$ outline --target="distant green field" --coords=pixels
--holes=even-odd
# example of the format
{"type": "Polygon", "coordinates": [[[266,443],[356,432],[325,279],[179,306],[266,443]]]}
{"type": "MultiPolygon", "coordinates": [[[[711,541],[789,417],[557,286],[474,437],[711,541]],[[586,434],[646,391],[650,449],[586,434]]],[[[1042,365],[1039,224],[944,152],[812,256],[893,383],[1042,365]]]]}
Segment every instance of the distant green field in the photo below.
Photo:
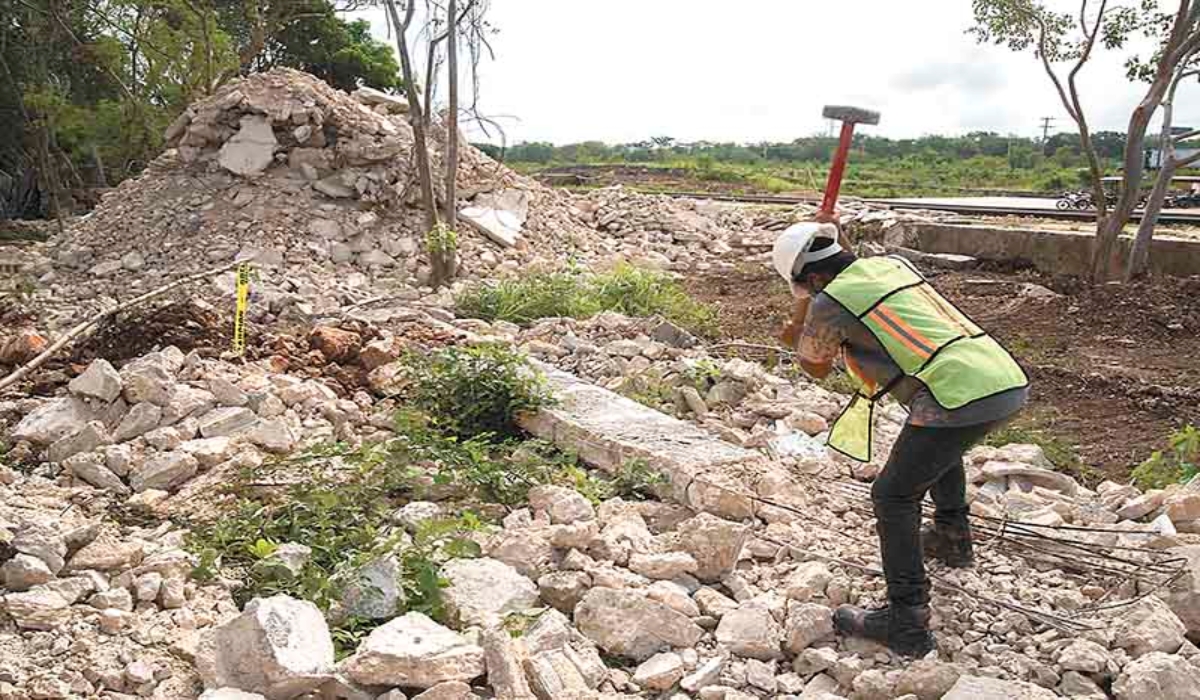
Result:
{"type": "MultiPolygon", "coordinates": [[[[1005,192],[1055,195],[1063,191],[1085,187],[1080,169],[1060,166],[1049,158],[1034,168],[1010,168],[1004,157],[978,156],[960,160],[927,160],[916,158],[875,158],[857,162],[852,155],[843,186],[846,195],[866,197],[945,196],[1005,192]]],[[[669,169],[682,171],[699,186],[706,182],[722,183],[722,189],[743,189],[747,191],[778,193],[823,190],[829,167],[827,162],[815,161],[738,163],[720,162],[708,156],[678,157],[653,163],[628,163],[640,167],[669,169]]],[[[507,164],[521,172],[530,174],[568,165],[614,165],[622,162],[594,160],[578,163],[535,163],[509,160],[507,164]]]]}

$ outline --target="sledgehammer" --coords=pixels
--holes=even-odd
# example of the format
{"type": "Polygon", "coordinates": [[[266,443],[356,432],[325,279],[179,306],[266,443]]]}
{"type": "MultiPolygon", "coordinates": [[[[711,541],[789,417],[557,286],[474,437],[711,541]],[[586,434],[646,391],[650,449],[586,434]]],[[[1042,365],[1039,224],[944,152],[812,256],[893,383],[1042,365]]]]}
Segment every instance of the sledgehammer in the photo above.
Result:
{"type": "MultiPolygon", "coordinates": [[[[831,166],[822,204],[817,213],[816,220],[824,222],[832,222],[856,123],[875,125],[879,123],[880,113],[851,106],[824,106],[823,117],[842,121],[840,141],[831,166]]],[[[781,342],[787,347],[794,350],[800,334],[804,327],[810,300],[809,296],[801,296],[796,302],[790,320],[785,326],[780,336],[781,342]]],[[[850,250],[850,243],[845,233],[839,230],[839,242],[844,249],[850,250]]]]}
{"type": "Polygon", "coordinates": [[[839,144],[834,156],[828,178],[823,201],[819,213],[827,218],[834,213],[856,124],[878,125],[880,118],[879,112],[848,106],[824,106],[823,117],[842,121],[842,125],[839,144]]]}

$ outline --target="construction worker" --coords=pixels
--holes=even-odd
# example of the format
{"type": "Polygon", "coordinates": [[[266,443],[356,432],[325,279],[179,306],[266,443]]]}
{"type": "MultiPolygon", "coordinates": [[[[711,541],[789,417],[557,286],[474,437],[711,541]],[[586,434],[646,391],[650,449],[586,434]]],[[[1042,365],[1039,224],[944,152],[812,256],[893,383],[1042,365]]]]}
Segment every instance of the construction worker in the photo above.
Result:
{"type": "Polygon", "coordinates": [[[833,615],[839,633],[873,639],[906,656],[923,656],[935,646],[929,627],[929,587],[922,556],[938,559],[952,567],[971,567],[973,560],[962,458],[965,451],[1011,417],[1026,404],[1028,379],[1007,351],[931,287],[908,260],[890,256],[858,258],[839,241],[839,228],[828,223],[799,223],[785,230],[773,246],[774,267],[791,286],[798,308],[783,336],[786,344],[796,348],[799,364],[812,378],[825,378],[840,357],[858,392],[830,430],[829,446],[859,461],[871,461],[873,408],[887,393],[908,407],[909,417],[871,491],[888,593],[888,606],[870,611],[843,604],[833,615]],[[921,529],[921,501],[928,491],[936,507],[932,527],[921,529]]]}

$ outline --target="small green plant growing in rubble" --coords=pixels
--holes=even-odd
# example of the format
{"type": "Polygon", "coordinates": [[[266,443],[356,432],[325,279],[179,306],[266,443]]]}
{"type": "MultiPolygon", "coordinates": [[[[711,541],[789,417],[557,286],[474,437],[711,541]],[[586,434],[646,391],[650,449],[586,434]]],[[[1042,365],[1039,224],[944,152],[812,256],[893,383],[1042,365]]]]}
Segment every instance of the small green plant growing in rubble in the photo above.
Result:
{"type": "Polygon", "coordinates": [[[656,410],[664,410],[669,413],[674,413],[674,408],[676,404],[676,389],[655,371],[651,370],[627,378],[617,391],[625,397],[656,410]]]}
{"type": "Polygon", "coordinates": [[[1189,424],[1172,434],[1168,439],[1168,449],[1156,451],[1131,473],[1134,481],[1141,489],[1164,488],[1170,484],[1188,482],[1200,472],[1200,430],[1189,424]]]}
{"type": "Polygon", "coordinates": [[[552,402],[544,378],[528,366],[525,356],[507,347],[495,344],[465,347],[454,347],[427,354],[411,354],[405,358],[405,376],[401,396],[443,430],[459,438],[469,438],[487,434],[499,437],[512,437],[520,432],[514,420],[520,413],[534,411],[552,402]]]}
{"type": "Polygon", "coordinates": [[[443,222],[438,222],[434,226],[426,235],[425,242],[426,251],[432,254],[453,252],[457,250],[458,244],[457,233],[443,222]]]}
{"type": "Polygon", "coordinates": [[[712,360],[708,358],[702,358],[688,364],[684,372],[684,376],[695,389],[702,394],[720,379],[721,375],[720,367],[712,360]]]}
{"type": "Polygon", "coordinates": [[[605,273],[594,274],[575,268],[563,271],[531,273],[516,279],[471,285],[457,296],[455,305],[461,315],[492,321],[503,320],[527,326],[538,319],[556,317],[587,318],[603,311],[613,311],[636,317],[660,316],[694,333],[712,336],[716,327],[716,316],[711,308],[690,298],[677,281],[665,273],[640,268],[624,263],[605,273]]]}

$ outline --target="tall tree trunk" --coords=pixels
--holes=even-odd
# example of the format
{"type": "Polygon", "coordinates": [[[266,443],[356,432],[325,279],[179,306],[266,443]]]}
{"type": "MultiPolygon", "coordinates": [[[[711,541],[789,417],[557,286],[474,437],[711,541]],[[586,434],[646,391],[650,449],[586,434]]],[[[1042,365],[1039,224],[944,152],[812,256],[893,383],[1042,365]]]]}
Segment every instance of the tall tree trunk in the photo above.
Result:
{"type": "Polygon", "coordinates": [[[1147,271],[1150,246],[1154,231],[1174,175],[1181,166],[1185,167],[1196,161],[1194,156],[1182,161],[1176,158],[1176,142],[1178,138],[1188,138],[1187,134],[1176,138],[1173,132],[1173,107],[1178,86],[1183,80],[1200,75],[1200,70],[1189,69],[1185,65],[1177,71],[1161,104],[1163,112],[1160,140],[1160,169],[1145,209],[1126,265],[1125,280],[1129,281],[1147,271]]]}
{"type": "Polygon", "coordinates": [[[432,230],[438,222],[438,215],[428,154],[424,113],[418,93],[406,35],[415,11],[415,0],[408,0],[405,17],[402,22],[393,0],[384,0],[395,30],[397,49],[400,57],[406,95],[409,105],[409,115],[414,134],[414,148],[419,180],[426,217],[425,223],[427,232],[432,230]]]}
{"type": "Polygon", "coordinates": [[[1110,279],[1112,262],[1119,237],[1130,218],[1138,200],[1144,169],[1144,153],[1145,133],[1152,115],[1160,104],[1171,76],[1169,72],[1165,77],[1157,76],[1141,103],[1135,108],[1130,118],[1123,160],[1123,184],[1119,198],[1108,217],[1100,223],[1093,251],[1092,268],[1092,281],[1104,282],[1110,279]]]}
{"type": "MultiPolygon", "coordinates": [[[[456,181],[459,157],[458,108],[458,88],[457,35],[458,31],[457,0],[448,0],[447,13],[448,22],[447,35],[448,104],[445,128],[446,136],[445,169],[445,207],[444,216],[447,227],[453,232],[457,227],[457,202],[456,181]]],[[[444,258],[443,263],[448,281],[454,278],[457,272],[457,255],[454,247],[446,247],[442,252],[444,258]]]]}

